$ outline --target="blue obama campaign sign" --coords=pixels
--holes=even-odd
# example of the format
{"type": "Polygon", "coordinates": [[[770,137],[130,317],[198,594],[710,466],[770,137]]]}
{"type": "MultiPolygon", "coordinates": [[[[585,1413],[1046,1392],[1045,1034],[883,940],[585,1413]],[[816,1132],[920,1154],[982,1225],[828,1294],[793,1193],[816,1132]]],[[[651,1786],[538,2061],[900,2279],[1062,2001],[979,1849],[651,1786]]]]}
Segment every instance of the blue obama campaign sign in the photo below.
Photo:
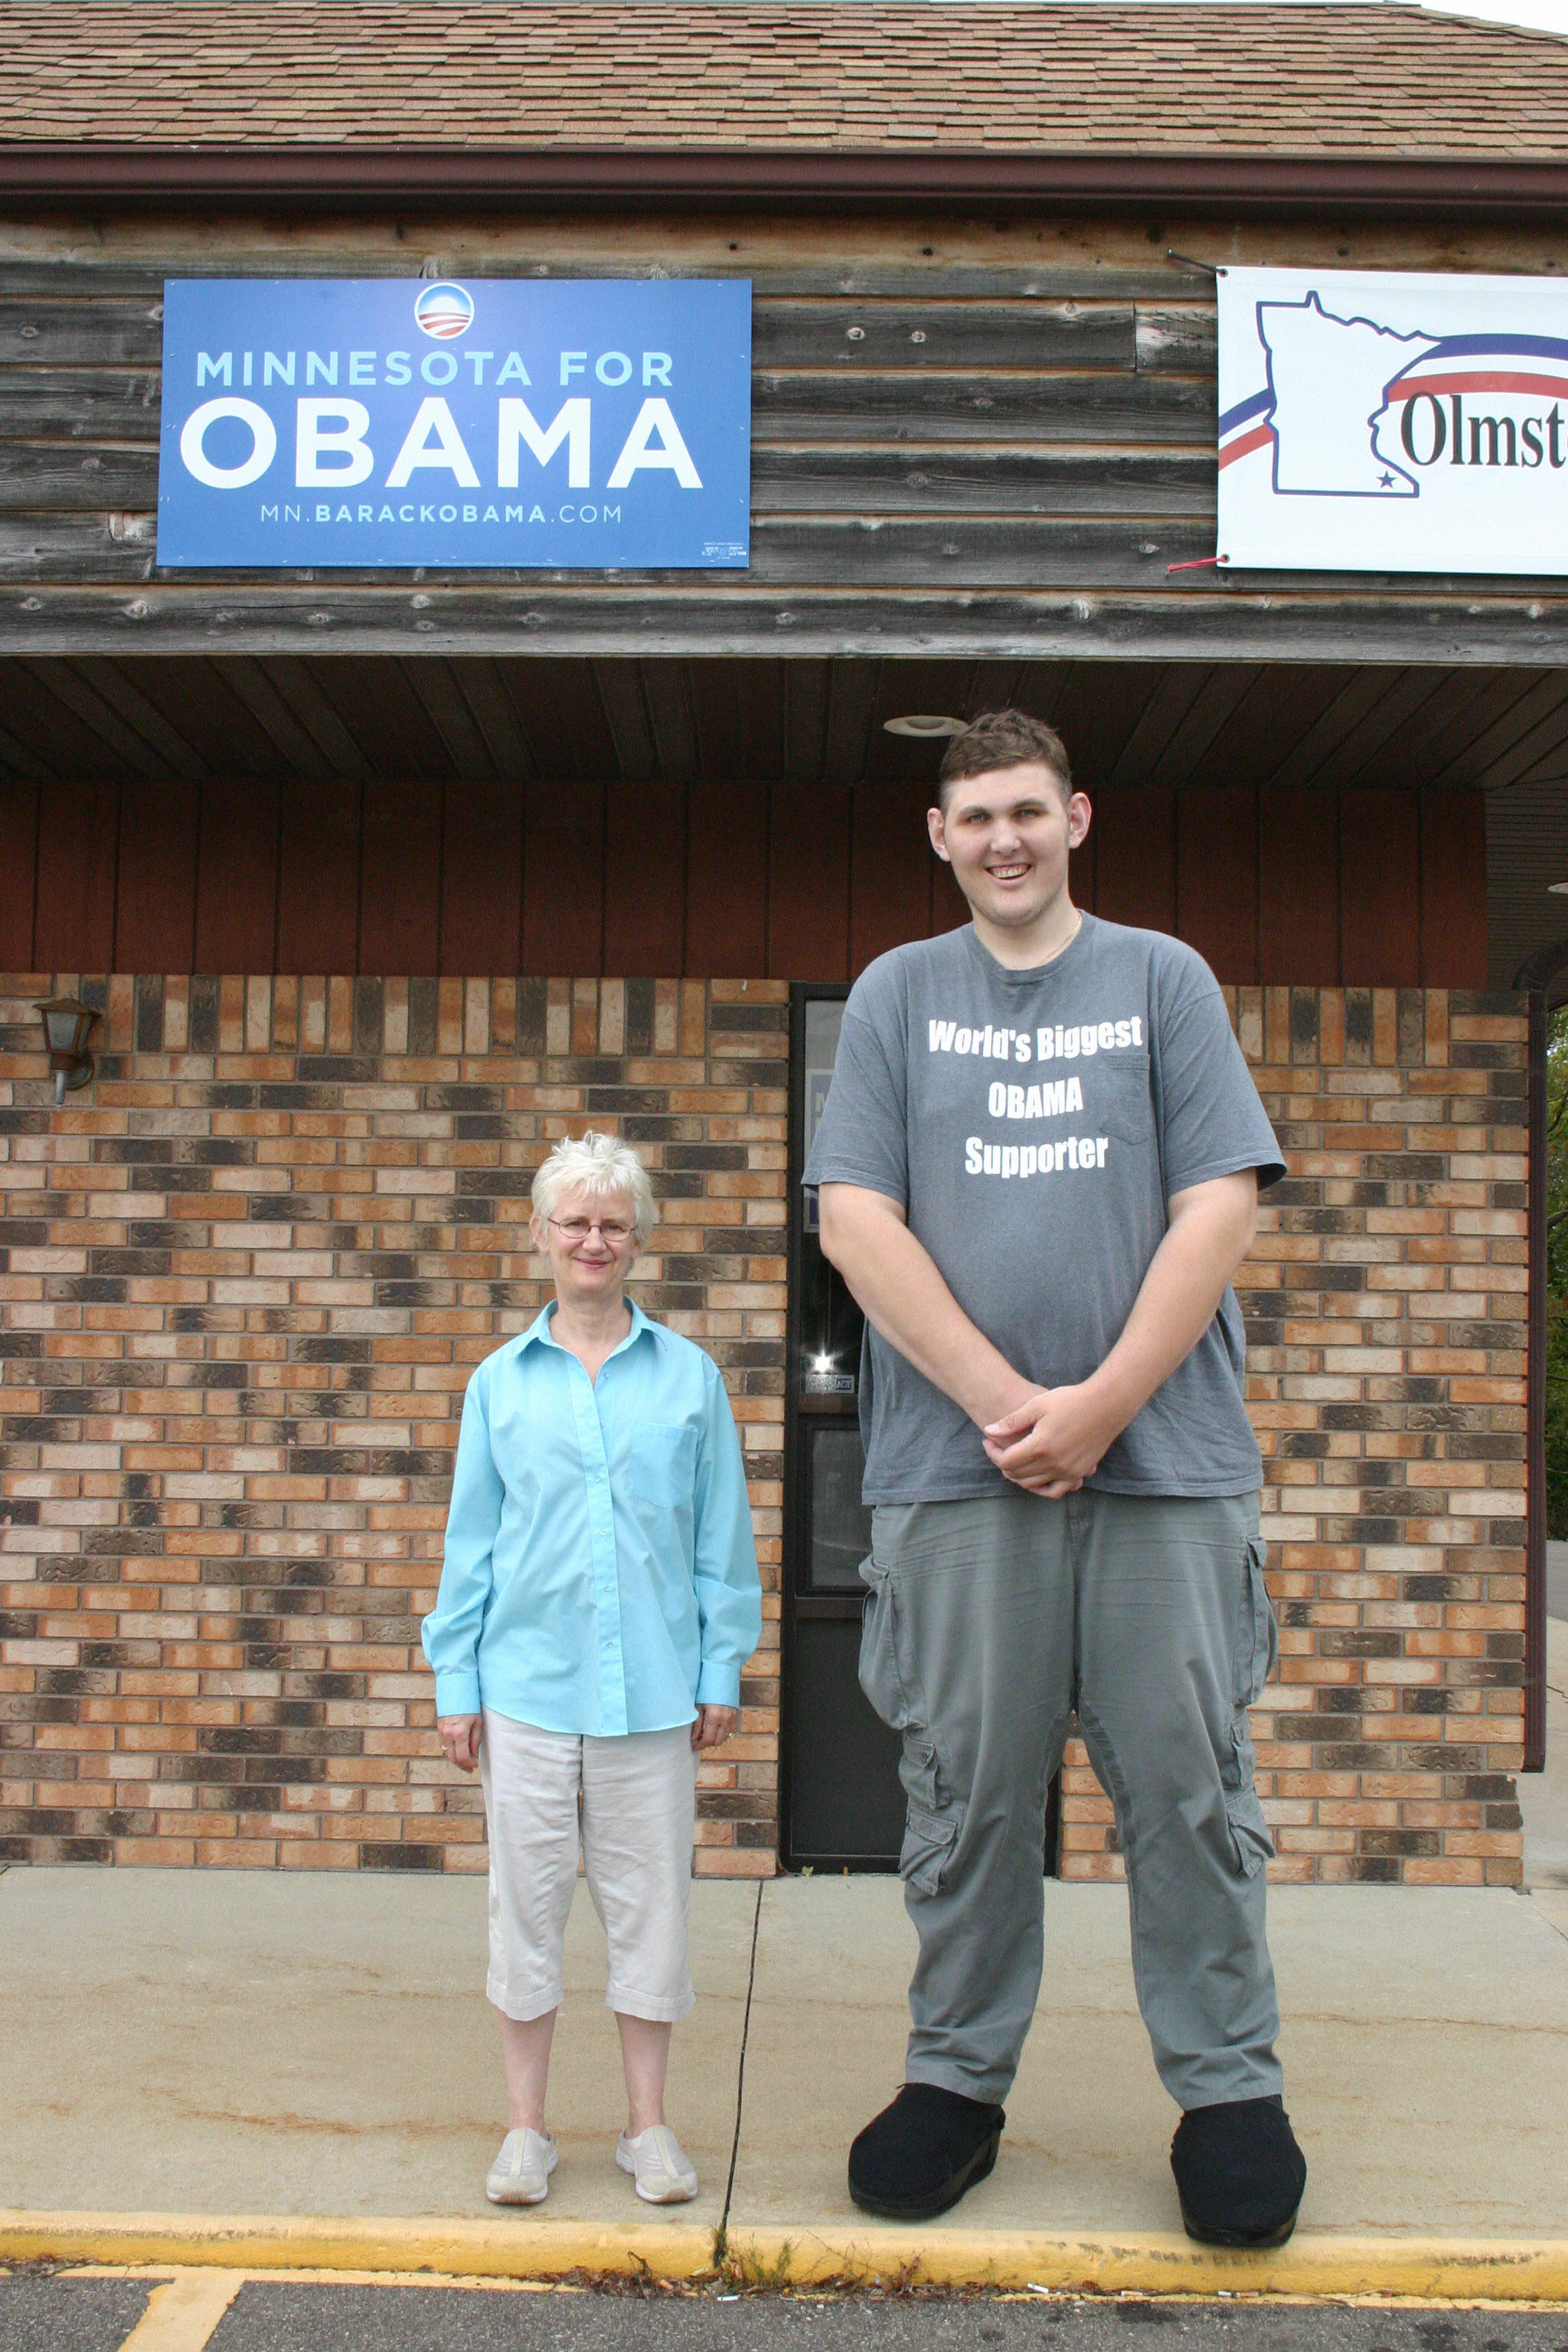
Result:
{"type": "Polygon", "coordinates": [[[191,280],[165,282],[157,562],[170,568],[744,568],[749,562],[751,288],[746,280],[191,280]]]}

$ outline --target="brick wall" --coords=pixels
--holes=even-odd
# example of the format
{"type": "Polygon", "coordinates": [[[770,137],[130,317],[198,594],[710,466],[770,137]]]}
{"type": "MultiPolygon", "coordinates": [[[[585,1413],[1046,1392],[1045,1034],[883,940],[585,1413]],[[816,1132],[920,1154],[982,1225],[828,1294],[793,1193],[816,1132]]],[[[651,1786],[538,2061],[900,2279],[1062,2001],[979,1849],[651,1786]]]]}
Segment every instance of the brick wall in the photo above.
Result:
{"type": "MultiPolygon", "coordinates": [[[[1264,1528],[1281,1633],[1281,1673],[1255,1715],[1259,1788],[1279,1851],[1277,1878],[1513,1885],[1521,1879],[1520,1822],[1510,1779],[1521,1755],[1526,1252],[1526,1024],[1516,1000],[1441,991],[1227,990],[1242,1045],[1290,1165],[1290,1177],[1265,1197],[1257,1247],[1237,1286],[1249,1327],[1249,1406],[1265,1457],[1264,1528]]],[[[1077,1878],[1118,1874],[1110,1807],[1076,1747],[1064,1779],[1064,1873],[1077,1878]]]]}
{"type": "MultiPolygon", "coordinates": [[[[478,1797],[438,1761],[416,1625],[434,1590],[456,1411],[470,1365],[533,1314],[541,1295],[525,1234],[527,1175],[554,1135],[595,1118],[647,1148],[664,1213],[638,1294],[722,1364],[748,1446],[767,1601],[763,1648],[747,1678],[744,1736],[703,1772],[699,1869],[752,1875],[774,1867],[787,1006],[783,983],[109,980],[81,983],[106,1009],[98,1084],[54,1114],[30,1002],[70,975],[0,982],[0,1395],[6,1415],[0,1465],[0,1853],[18,1857],[471,1869],[483,1863],[478,1797]]],[[[1429,991],[1234,990],[1239,1034],[1292,1166],[1269,1200],[1243,1286],[1284,1664],[1258,1716],[1260,1780],[1286,1876],[1514,1884],[1521,1867],[1510,1773],[1520,1757],[1522,1602],[1525,1025],[1514,1001],[1429,991]]],[[[1064,1869],[1073,1877],[1116,1874],[1109,1807],[1075,1749],[1064,1790],[1064,1869]]]]}
{"type": "Polygon", "coordinates": [[[554,1139],[592,1120],[618,1128],[647,1152],[663,1220],[634,1284],[645,1307],[706,1346],[723,1370],[747,1450],[765,1591],[763,1643],[743,1683],[742,1733],[700,1771],[697,1865],[706,1874],[771,1874],[776,1848],[777,1627],[783,1395],[787,987],[765,982],[89,979],[40,975],[0,982],[0,1401],[5,1412],[0,1464],[0,1857],[470,1870],[484,1866],[480,1796],[441,1762],[416,1622],[433,1601],[460,1394],[473,1364],[532,1317],[543,1295],[526,1230],[529,1176],[554,1139]],[[73,985],[104,1009],[97,1083],[55,1114],[31,1000],[73,985]]]}

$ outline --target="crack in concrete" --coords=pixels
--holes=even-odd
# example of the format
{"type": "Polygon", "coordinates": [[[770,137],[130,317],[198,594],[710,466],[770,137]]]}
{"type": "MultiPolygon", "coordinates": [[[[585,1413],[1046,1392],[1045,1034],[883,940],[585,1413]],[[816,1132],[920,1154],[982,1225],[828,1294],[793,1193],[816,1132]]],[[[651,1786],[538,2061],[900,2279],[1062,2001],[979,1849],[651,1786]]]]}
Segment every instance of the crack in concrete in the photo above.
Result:
{"type": "Polygon", "coordinates": [[[727,2225],[732,2200],[743,2118],[745,2066],[756,1972],[761,1912],[766,1882],[759,1878],[753,1916],[746,1995],[737,2068],[735,2124],[724,2200],[715,2237],[714,2263],[723,2260],[727,2239],[727,2225]]]}

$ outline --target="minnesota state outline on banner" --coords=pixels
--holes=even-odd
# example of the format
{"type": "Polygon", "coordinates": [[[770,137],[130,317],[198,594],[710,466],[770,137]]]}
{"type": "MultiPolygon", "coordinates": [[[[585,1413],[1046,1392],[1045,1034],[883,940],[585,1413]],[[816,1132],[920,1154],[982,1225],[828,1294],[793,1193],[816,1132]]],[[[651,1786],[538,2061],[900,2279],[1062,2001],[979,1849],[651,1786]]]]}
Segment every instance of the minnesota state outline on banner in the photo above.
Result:
{"type": "Polygon", "coordinates": [[[1222,568],[1563,576],[1568,568],[1568,290],[1557,279],[1233,268],[1218,275],[1219,368],[1217,556],[1222,568]]]}

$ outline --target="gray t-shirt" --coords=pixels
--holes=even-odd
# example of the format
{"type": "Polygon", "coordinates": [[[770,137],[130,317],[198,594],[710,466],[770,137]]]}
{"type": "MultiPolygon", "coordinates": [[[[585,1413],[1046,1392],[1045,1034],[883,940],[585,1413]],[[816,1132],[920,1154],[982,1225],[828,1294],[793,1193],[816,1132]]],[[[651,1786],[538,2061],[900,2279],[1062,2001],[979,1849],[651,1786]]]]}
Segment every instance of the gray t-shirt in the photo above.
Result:
{"type": "MultiPolygon", "coordinates": [[[[1079,935],[1048,966],[1016,971],[996,963],[970,928],[897,949],[868,966],[847,1003],[832,1082],[804,1176],[807,1187],[842,1181],[896,1199],[963,1309],[1020,1373],[1045,1387],[1078,1383],[1097,1370],[1120,1337],[1166,1226],[1171,1194],[1247,1168],[1267,1186],[1286,1170],[1208,966],[1179,940],[1084,916],[1079,935]]],[[[1089,1486],[1110,1492],[1205,1496],[1248,1493],[1261,1486],[1261,1459],[1243,1406],[1244,1333],[1234,1293],[1228,1289],[1209,1330],[1106,1454],[1089,1486]]],[[[965,1413],[868,1326],[859,1381],[868,1504],[961,1498],[1009,1491],[965,1413]]]]}

